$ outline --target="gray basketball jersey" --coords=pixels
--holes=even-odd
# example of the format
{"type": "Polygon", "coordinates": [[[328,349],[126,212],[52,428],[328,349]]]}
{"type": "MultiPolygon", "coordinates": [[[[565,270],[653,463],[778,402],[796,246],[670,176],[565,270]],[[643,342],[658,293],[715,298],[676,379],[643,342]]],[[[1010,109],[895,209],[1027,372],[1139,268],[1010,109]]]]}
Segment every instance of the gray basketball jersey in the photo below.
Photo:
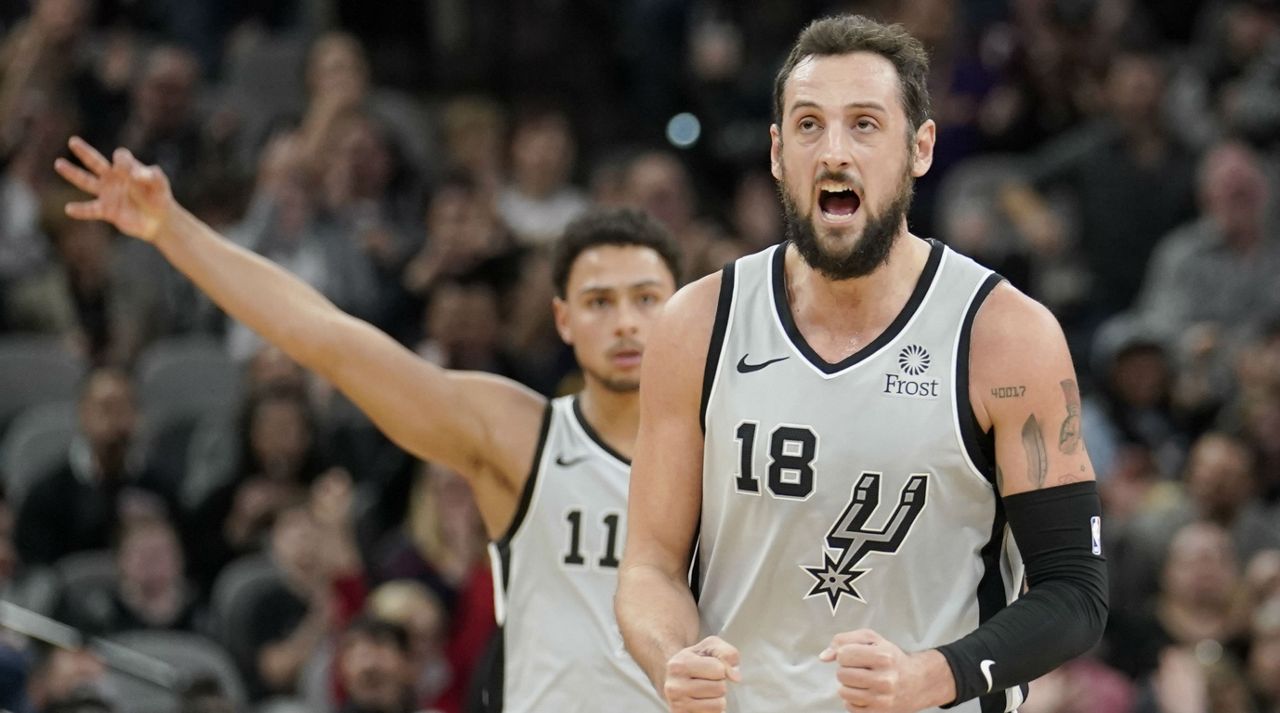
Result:
{"type": "Polygon", "coordinates": [[[534,466],[508,534],[490,547],[495,570],[496,611],[503,639],[503,712],[569,713],[606,710],[656,712],[667,710],[645,675],[625,651],[612,609],[623,545],[630,464],[600,439],[583,417],[575,396],[554,399],[548,406],[534,466]]]}
{"type": "MultiPolygon", "coordinates": [[[[703,634],[717,634],[741,650],[742,684],[730,686],[730,711],[828,712],[841,710],[835,664],[817,658],[836,633],[870,627],[908,652],[944,645],[965,635],[1016,598],[1024,576],[992,481],[993,444],[979,429],[968,399],[969,334],[975,312],[1000,277],[934,241],[927,264],[906,306],[880,337],[838,364],[827,363],[806,343],[794,324],[787,300],[783,267],[786,242],[726,266],[704,381],[703,410],[705,441],[702,505],[695,584],[703,634]]],[[[964,713],[1015,710],[1024,692],[1011,688],[953,708],[964,713]]]]}

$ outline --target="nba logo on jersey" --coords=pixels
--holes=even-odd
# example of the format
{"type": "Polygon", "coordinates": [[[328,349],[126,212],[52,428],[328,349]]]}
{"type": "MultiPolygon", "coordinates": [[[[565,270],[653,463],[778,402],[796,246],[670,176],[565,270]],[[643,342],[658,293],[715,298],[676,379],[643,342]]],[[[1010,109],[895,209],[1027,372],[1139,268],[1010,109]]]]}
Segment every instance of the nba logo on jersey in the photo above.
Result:
{"type": "Polygon", "coordinates": [[[1092,553],[1096,556],[1100,556],[1102,552],[1100,516],[1093,516],[1090,520],[1090,525],[1092,540],[1092,553]]]}

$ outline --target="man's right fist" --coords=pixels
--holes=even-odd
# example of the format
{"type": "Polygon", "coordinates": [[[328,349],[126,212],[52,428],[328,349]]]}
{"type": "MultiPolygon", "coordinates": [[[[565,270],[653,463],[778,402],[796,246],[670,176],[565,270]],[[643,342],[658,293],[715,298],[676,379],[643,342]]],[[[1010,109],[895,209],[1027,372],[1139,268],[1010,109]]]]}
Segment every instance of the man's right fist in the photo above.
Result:
{"type": "Polygon", "coordinates": [[[667,663],[663,692],[672,713],[719,713],[725,711],[728,681],[738,682],[742,679],[739,670],[739,653],[736,648],[719,638],[711,636],[677,653],[667,663]]]}

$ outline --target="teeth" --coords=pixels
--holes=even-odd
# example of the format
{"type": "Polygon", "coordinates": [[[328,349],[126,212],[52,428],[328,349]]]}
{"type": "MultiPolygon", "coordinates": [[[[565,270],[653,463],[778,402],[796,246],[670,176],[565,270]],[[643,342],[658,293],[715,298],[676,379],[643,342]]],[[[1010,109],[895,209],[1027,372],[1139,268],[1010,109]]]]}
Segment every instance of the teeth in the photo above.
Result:
{"type": "Polygon", "coordinates": [[[823,191],[836,193],[841,192],[852,191],[853,189],[848,185],[835,182],[824,181],[818,184],[819,189],[823,191]]]}

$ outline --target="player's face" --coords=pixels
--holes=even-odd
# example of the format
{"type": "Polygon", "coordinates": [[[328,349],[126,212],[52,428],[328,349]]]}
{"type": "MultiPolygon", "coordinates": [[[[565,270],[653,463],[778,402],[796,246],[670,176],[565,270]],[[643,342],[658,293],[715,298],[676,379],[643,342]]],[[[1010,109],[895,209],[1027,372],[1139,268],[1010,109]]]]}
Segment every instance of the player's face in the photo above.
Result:
{"type": "Polygon", "coordinates": [[[925,122],[917,131],[910,131],[902,100],[897,71],[889,60],[874,53],[862,52],[843,55],[811,57],[799,62],[784,85],[782,124],[772,126],[771,171],[779,183],[788,235],[808,263],[830,279],[847,279],[868,274],[884,263],[897,236],[905,230],[905,216],[910,205],[914,178],[924,175],[931,163],[935,128],[932,121],[925,122]]]}
{"type": "Polygon", "coordinates": [[[602,245],[583,251],[574,261],[569,274],[564,298],[555,300],[554,306],[557,328],[563,340],[573,346],[579,364],[588,378],[615,392],[630,392],[638,389],[641,359],[649,329],[664,303],[675,291],[674,278],[659,254],[650,248],[635,246],[602,245]]]}

